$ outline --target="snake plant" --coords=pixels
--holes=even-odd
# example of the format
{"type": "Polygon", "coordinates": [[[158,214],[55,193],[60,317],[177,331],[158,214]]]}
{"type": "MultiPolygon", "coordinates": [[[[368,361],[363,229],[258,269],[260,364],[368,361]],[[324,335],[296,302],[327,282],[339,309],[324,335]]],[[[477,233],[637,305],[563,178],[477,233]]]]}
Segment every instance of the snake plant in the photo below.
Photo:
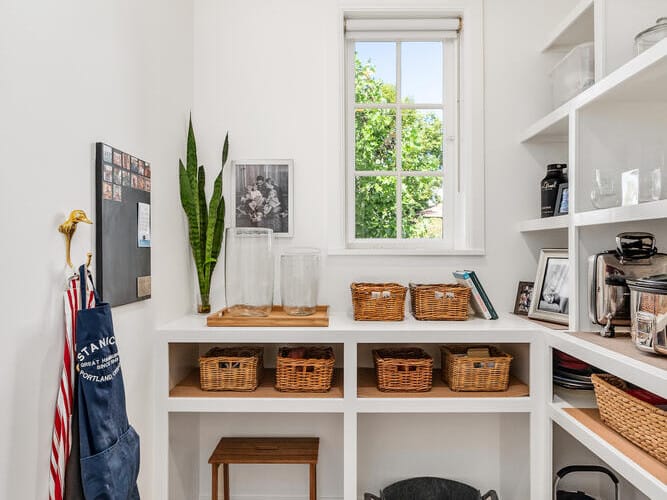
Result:
{"type": "Polygon", "coordinates": [[[214,181],[213,193],[210,201],[207,205],[205,190],[205,170],[203,165],[198,166],[196,144],[192,121],[190,116],[187,140],[186,165],[179,158],[179,177],[181,202],[187,218],[189,229],[189,239],[197,273],[201,303],[198,308],[199,312],[210,312],[210,306],[209,297],[211,285],[211,278],[220,253],[224,231],[225,201],[222,192],[222,175],[228,154],[228,134],[226,135],[223,148],[221,169],[214,181]]]}

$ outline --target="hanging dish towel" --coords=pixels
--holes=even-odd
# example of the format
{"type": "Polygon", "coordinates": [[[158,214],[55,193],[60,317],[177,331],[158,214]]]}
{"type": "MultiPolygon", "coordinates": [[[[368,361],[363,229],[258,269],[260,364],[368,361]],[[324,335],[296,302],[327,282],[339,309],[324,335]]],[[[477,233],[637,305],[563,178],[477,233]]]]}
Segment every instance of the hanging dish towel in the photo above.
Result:
{"type": "MultiPolygon", "coordinates": [[[[77,315],[76,338],[77,362],[79,370],[78,385],[78,404],[81,476],[86,500],[136,500],[140,499],[136,483],[138,475],[140,458],[139,436],[129,424],[126,411],[124,388],[117,345],[114,334],[110,304],[101,302],[93,285],[96,306],[91,308],[82,308],[77,315]]],[[[86,276],[85,266],[81,266],[79,275],[86,276]]],[[[81,289],[81,297],[85,297],[85,279],[81,289]]]]}

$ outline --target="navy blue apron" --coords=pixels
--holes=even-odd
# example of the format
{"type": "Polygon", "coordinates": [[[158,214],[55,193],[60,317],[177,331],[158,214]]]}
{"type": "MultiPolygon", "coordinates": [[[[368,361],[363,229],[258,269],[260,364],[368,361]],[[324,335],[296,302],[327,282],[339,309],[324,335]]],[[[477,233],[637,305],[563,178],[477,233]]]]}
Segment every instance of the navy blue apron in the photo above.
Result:
{"type": "MultiPolygon", "coordinates": [[[[93,285],[96,304],[95,308],[86,308],[86,278],[80,279],[82,309],[78,311],[76,322],[76,343],[78,375],[78,404],[81,476],[85,500],[136,500],[140,498],[136,482],[138,477],[140,457],[139,436],[129,424],[126,411],[125,395],[119,356],[114,334],[110,305],[101,301],[93,285]]],[[[79,276],[86,277],[86,266],[81,266],[79,276]]]]}

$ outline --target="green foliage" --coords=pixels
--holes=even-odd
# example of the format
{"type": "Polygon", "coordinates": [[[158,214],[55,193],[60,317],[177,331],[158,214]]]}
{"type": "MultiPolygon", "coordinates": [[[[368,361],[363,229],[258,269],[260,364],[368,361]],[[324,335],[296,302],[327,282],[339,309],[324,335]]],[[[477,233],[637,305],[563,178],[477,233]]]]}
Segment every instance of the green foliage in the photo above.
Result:
{"type": "MultiPolygon", "coordinates": [[[[357,238],[396,238],[396,212],[397,194],[396,178],[389,176],[359,176],[355,184],[355,232],[357,238]]],[[[396,169],[396,112],[392,109],[365,109],[356,111],[355,122],[355,167],[357,171],[391,171],[396,169]]],[[[411,109],[403,109],[401,117],[402,136],[401,141],[403,171],[432,171],[437,174],[442,169],[442,120],[437,112],[411,109]]],[[[417,177],[403,177],[401,198],[402,208],[402,234],[404,238],[438,238],[442,236],[441,219],[423,217],[423,211],[442,202],[442,177],[421,176],[417,177]]],[[[364,63],[355,57],[355,94],[357,103],[396,103],[396,87],[377,78],[375,67],[369,62],[364,63]]]]}
{"type": "Polygon", "coordinates": [[[220,253],[224,229],[225,203],[222,194],[222,175],[228,156],[228,134],[226,135],[223,148],[221,169],[214,182],[213,193],[209,204],[207,204],[205,192],[205,170],[203,166],[198,166],[195,135],[190,117],[187,141],[186,166],[179,158],[179,178],[181,202],[187,217],[189,229],[189,238],[197,273],[202,309],[210,308],[209,298],[211,283],[211,277],[220,253]]]}

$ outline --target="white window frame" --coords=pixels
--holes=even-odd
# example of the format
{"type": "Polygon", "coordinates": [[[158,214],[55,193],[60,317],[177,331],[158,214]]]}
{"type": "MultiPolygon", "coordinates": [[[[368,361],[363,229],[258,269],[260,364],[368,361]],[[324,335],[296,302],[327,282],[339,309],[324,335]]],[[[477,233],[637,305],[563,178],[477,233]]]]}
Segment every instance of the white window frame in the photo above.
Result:
{"type": "Polygon", "coordinates": [[[480,256],[485,254],[484,115],[484,65],[483,0],[416,0],[407,10],[403,0],[340,0],[337,34],[338,64],[330,67],[329,77],[338,82],[332,89],[337,89],[338,101],[330,108],[333,130],[341,132],[329,140],[329,158],[337,158],[336,168],[328,169],[324,181],[327,185],[328,223],[328,255],[343,256],[422,255],[480,256]],[[459,40],[461,58],[459,68],[459,169],[454,202],[456,206],[456,226],[452,248],[436,247],[427,248],[419,244],[423,240],[402,240],[409,244],[401,248],[382,245],[374,247],[353,248],[348,240],[349,219],[348,214],[349,187],[347,171],[348,167],[348,106],[346,68],[345,22],[349,19],[408,19],[447,18],[460,17],[463,25],[459,40]]]}
{"type": "Polygon", "coordinates": [[[456,230],[455,197],[458,180],[459,96],[458,80],[459,48],[457,31],[424,31],[400,30],[401,23],[410,24],[411,20],[393,20],[394,31],[356,31],[346,34],[346,66],[345,70],[346,90],[346,123],[347,247],[354,249],[402,249],[451,250],[454,246],[454,235],[456,230]],[[401,42],[422,41],[441,42],[443,47],[443,85],[440,103],[403,103],[401,88],[401,42]],[[443,168],[439,171],[402,171],[402,113],[403,109],[418,109],[441,110],[443,118],[443,168]],[[368,41],[395,43],[397,100],[393,103],[355,103],[355,43],[368,41]],[[355,167],[355,112],[360,109],[391,109],[395,111],[397,145],[395,153],[396,161],[395,170],[357,171],[355,167]],[[355,185],[356,177],[372,177],[377,176],[396,177],[396,238],[356,238],[355,185]],[[443,238],[404,238],[402,227],[402,180],[407,177],[441,177],[443,189],[443,238]]]}

